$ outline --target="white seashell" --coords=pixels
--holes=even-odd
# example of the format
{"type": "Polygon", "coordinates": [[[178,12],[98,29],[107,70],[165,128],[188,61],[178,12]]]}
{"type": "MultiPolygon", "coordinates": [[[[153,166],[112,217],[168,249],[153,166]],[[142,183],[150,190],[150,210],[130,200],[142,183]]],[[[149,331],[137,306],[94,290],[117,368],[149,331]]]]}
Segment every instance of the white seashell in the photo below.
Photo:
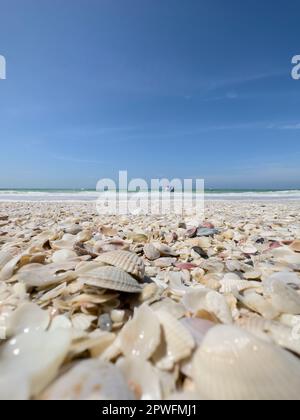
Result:
{"type": "Polygon", "coordinates": [[[208,331],[216,325],[216,324],[210,321],[198,318],[184,318],[180,321],[184,326],[184,327],[188,329],[192,335],[197,345],[199,346],[202,342],[204,338],[208,331]]]}
{"type": "Polygon", "coordinates": [[[12,314],[7,320],[7,324],[6,333],[8,338],[24,333],[28,333],[40,330],[45,331],[49,325],[50,319],[48,312],[43,310],[37,305],[33,303],[24,303],[15,311],[12,314]]]}
{"type": "Polygon", "coordinates": [[[200,397],[211,400],[299,400],[300,378],[300,361],[292,355],[278,347],[258,339],[244,330],[230,326],[217,326],[208,332],[202,344],[194,356],[194,377],[200,397]]]}
{"type": "Polygon", "coordinates": [[[66,249],[61,250],[57,251],[52,255],[52,262],[58,264],[73,258],[78,258],[77,254],[74,251],[66,249]]]}
{"type": "Polygon", "coordinates": [[[94,321],[97,320],[97,317],[95,316],[83,314],[77,314],[73,316],[71,320],[74,328],[80,330],[87,331],[91,326],[94,321]]]}
{"type": "Polygon", "coordinates": [[[159,378],[153,366],[147,361],[133,357],[129,357],[120,360],[117,364],[117,368],[118,366],[122,372],[125,379],[129,387],[134,394],[137,400],[152,400],[156,401],[162,399],[161,388],[159,378]]]}
{"type": "Polygon", "coordinates": [[[59,316],[55,316],[52,321],[50,326],[49,331],[61,330],[62,329],[71,330],[72,328],[72,324],[68,317],[64,315],[57,315],[59,316]]]}
{"type": "Polygon", "coordinates": [[[115,334],[98,330],[94,330],[94,331],[85,336],[82,337],[82,339],[72,343],[69,356],[74,357],[84,353],[88,351],[92,358],[98,358],[112,345],[116,338],[115,334]]]}
{"type": "Polygon", "coordinates": [[[115,365],[98,360],[86,360],[79,363],[68,372],[55,381],[44,393],[38,397],[42,400],[94,400],[98,401],[113,400],[135,400],[134,395],[128,387],[119,369],[115,365]]]}
{"type": "Polygon", "coordinates": [[[158,258],[155,262],[154,261],[155,267],[162,268],[168,268],[174,266],[177,260],[176,258],[168,257],[158,258]]]}
{"type": "Polygon", "coordinates": [[[18,373],[14,373],[6,375],[0,377],[0,400],[5,401],[25,401],[30,399],[29,383],[25,375],[18,373]]]}
{"type": "Polygon", "coordinates": [[[0,377],[7,375],[12,381],[16,380],[15,386],[18,387],[18,377],[22,380],[26,376],[30,391],[30,396],[35,396],[41,392],[55,377],[59,369],[65,358],[69,348],[71,340],[70,333],[64,329],[51,332],[47,332],[37,331],[17,336],[6,343],[1,347],[0,354],[0,377]]]}
{"type": "Polygon", "coordinates": [[[118,338],[120,343],[120,347],[124,355],[129,357],[133,356],[147,360],[151,357],[159,345],[161,338],[161,329],[159,321],[156,314],[151,310],[147,304],[143,304],[140,308],[136,309],[132,320],[127,322],[121,331],[118,338]]]}
{"type": "Polygon", "coordinates": [[[250,244],[246,245],[241,247],[241,251],[245,254],[250,254],[248,255],[255,254],[258,252],[258,249],[254,246],[250,244]]]}
{"type": "Polygon", "coordinates": [[[227,278],[224,277],[224,279],[220,281],[221,286],[220,293],[227,294],[228,294],[232,293],[236,291],[240,292],[249,289],[260,289],[261,287],[261,283],[259,282],[250,281],[238,279],[239,280],[227,278]]]}
{"type": "Polygon", "coordinates": [[[280,247],[282,248],[277,248],[272,250],[272,254],[275,258],[276,261],[290,265],[294,265],[296,266],[300,265],[300,256],[299,254],[294,252],[288,247],[280,247]]]}
{"type": "Polygon", "coordinates": [[[300,315],[300,295],[291,287],[288,285],[295,281],[293,275],[285,274],[281,273],[272,276],[264,280],[263,281],[264,294],[270,299],[272,304],[275,309],[281,313],[296,315],[300,315]]]}
{"type": "Polygon", "coordinates": [[[148,259],[151,261],[153,261],[159,258],[160,258],[160,253],[158,249],[151,244],[146,244],[143,249],[146,257],[148,259]]]}
{"type": "Polygon", "coordinates": [[[102,267],[88,272],[87,274],[80,277],[79,280],[83,282],[87,285],[99,288],[112,290],[129,293],[141,293],[142,289],[141,285],[131,276],[127,273],[115,267],[107,266],[109,267],[102,267]]]}
{"type": "Polygon", "coordinates": [[[138,279],[143,280],[145,272],[145,268],[143,260],[136,254],[126,251],[113,251],[102,254],[98,257],[98,260],[104,263],[118,268],[132,275],[138,279]]]}
{"type": "Polygon", "coordinates": [[[194,340],[190,332],[176,319],[165,311],[158,311],[157,315],[162,326],[164,338],[156,353],[153,357],[156,362],[156,366],[160,369],[165,370],[170,370],[173,368],[174,364],[190,356],[195,346],[194,340]]]}
{"type": "Polygon", "coordinates": [[[154,247],[159,251],[161,257],[176,257],[178,256],[178,252],[173,250],[172,248],[164,244],[158,243],[153,243],[154,247]]]}
{"type": "Polygon", "coordinates": [[[155,311],[165,311],[170,314],[175,318],[178,319],[182,318],[185,314],[186,311],[184,306],[182,303],[178,303],[171,299],[167,297],[168,298],[163,298],[163,299],[156,302],[151,305],[151,309],[155,311]]]}
{"type": "Polygon", "coordinates": [[[189,311],[196,315],[204,311],[214,315],[221,322],[225,324],[231,324],[233,321],[232,315],[229,307],[226,301],[225,297],[217,292],[213,291],[203,288],[205,289],[197,289],[191,290],[185,295],[183,299],[183,303],[188,311],[189,311]]]}
{"type": "Polygon", "coordinates": [[[238,321],[238,325],[242,328],[246,329],[247,331],[261,339],[270,340],[275,343],[284,348],[300,355],[300,335],[293,333],[292,329],[279,323],[280,322],[269,321],[262,318],[256,317],[258,318],[242,319],[238,321]]]}
{"type": "Polygon", "coordinates": [[[262,275],[261,271],[255,270],[257,271],[249,271],[243,274],[243,277],[248,280],[255,280],[260,279],[262,275]]]}
{"type": "Polygon", "coordinates": [[[30,264],[23,267],[19,270],[14,279],[17,281],[22,282],[29,288],[32,287],[36,287],[42,289],[67,281],[70,281],[75,278],[74,269],[76,265],[75,261],[71,261],[58,264],[50,264],[46,265],[36,264],[30,264]]]}
{"type": "Polygon", "coordinates": [[[241,302],[248,308],[257,313],[261,315],[268,320],[272,320],[278,317],[280,313],[272,304],[271,300],[265,298],[254,291],[251,290],[243,296],[238,293],[234,293],[235,297],[241,302]]]}

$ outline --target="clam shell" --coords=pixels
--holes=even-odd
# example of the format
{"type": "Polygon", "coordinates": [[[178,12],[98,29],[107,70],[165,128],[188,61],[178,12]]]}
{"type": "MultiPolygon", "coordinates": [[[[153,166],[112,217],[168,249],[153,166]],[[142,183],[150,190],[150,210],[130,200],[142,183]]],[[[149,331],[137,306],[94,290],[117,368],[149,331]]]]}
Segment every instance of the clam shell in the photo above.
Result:
{"type": "Polygon", "coordinates": [[[41,392],[56,376],[59,368],[63,362],[70,346],[71,338],[69,331],[65,330],[59,330],[50,332],[35,331],[27,334],[22,334],[12,339],[3,345],[0,350],[0,377],[7,375],[11,381],[16,380],[15,385],[17,389],[19,384],[18,377],[23,381],[25,377],[28,384],[30,396],[35,396],[41,392]]]}
{"type": "Polygon", "coordinates": [[[44,393],[39,396],[39,399],[46,400],[114,400],[133,400],[136,398],[127,385],[121,372],[116,366],[106,362],[98,360],[87,360],[79,363],[68,372],[55,381],[44,393]]]}
{"type": "Polygon", "coordinates": [[[195,346],[195,342],[192,335],[187,328],[186,328],[176,319],[165,311],[157,311],[156,313],[162,326],[164,339],[161,344],[156,353],[153,357],[156,362],[157,368],[165,370],[170,370],[173,368],[174,364],[190,356],[195,346]]]}
{"type": "Polygon", "coordinates": [[[152,400],[156,401],[162,399],[160,380],[154,367],[147,361],[133,357],[129,357],[120,360],[117,365],[121,370],[126,381],[129,387],[134,394],[137,400],[152,400]],[[141,371],[143,373],[141,376],[141,371]]]}
{"type": "Polygon", "coordinates": [[[230,326],[217,326],[210,330],[195,355],[193,367],[194,377],[200,397],[211,400],[288,400],[292,399],[299,400],[300,378],[300,363],[297,358],[278,347],[260,340],[242,329],[230,326]]]}
{"type": "Polygon", "coordinates": [[[6,334],[8,338],[24,333],[28,333],[34,331],[39,331],[37,330],[45,331],[49,325],[50,319],[48,312],[43,310],[37,305],[33,303],[24,303],[15,311],[12,314],[7,320],[6,334]]]}
{"type": "Polygon", "coordinates": [[[132,320],[126,323],[119,335],[118,340],[119,338],[120,347],[124,355],[130,357],[132,356],[146,360],[151,357],[159,345],[161,338],[161,329],[159,321],[156,314],[151,310],[147,304],[143,304],[140,308],[136,309],[132,320]]]}
{"type": "Polygon", "coordinates": [[[128,251],[114,251],[101,254],[98,258],[98,260],[104,263],[118,268],[132,275],[140,280],[143,280],[145,272],[145,267],[143,262],[141,258],[137,255],[128,251]]]}
{"type": "Polygon", "coordinates": [[[141,285],[132,277],[127,273],[115,267],[108,266],[106,267],[101,267],[91,271],[87,272],[86,274],[79,277],[80,281],[87,285],[99,288],[112,290],[129,293],[140,293],[142,289],[141,285]]]}
{"type": "Polygon", "coordinates": [[[154,246],[151,244],[146,244],[143,249],[146,257],[148,259],[151,261],[152,261],[156,260],[160,258],[160,253],[158,249],[154,246]]]}

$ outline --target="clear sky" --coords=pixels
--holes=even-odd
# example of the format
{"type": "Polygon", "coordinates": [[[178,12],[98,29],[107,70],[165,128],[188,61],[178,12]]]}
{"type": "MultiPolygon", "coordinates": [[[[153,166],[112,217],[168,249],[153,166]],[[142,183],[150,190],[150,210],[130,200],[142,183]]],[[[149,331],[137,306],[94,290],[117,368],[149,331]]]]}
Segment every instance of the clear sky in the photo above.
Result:
{"type": "Polygon", "coordinates": [[[207,186],[213,188],[300,188],[300,81],[291,79],[292,57],[300,52],[300,0],[32,0],[0,0],[0,53],[7,59],[7,80],[0,80],[0,188],[63,188],[94,187],[99,178],[116,176],[119,170],[128,169],[130,177],[205,177],[207,186]]]}

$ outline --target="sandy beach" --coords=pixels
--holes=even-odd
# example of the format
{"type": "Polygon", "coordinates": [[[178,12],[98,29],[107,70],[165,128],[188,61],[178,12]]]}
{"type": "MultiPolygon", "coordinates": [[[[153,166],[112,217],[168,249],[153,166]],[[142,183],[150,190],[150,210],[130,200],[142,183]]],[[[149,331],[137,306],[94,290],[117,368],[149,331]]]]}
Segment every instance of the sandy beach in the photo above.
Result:
{"type": "Polygon", "coordinates": [[[33,399],[151,399],[155,400],[216,399],[299,399],[300,373],[300,201],[206,201],[205,206],[205,221],[196,225],[195,217],[165,216],[98,216],[94,202],[66,203],[35,202],[0,203],[0,371],[0,398],[33,399]]]}

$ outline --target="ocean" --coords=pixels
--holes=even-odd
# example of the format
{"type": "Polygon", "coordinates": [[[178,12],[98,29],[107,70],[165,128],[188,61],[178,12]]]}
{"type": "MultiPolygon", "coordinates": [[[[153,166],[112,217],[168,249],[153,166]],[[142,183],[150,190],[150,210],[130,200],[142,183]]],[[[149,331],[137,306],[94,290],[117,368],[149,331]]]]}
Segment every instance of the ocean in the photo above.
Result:
{"type": "MultiPolygon", "coordinates": [[[[94,201],[99,197],[99,193],[94,190],[88,190],[80,189],[76,190],[66,189],[0,189],[0,201],[45,201],[94,201]]],[[[205,191],[205,199],[208,200],[265,200],[300,200],[300,190],[254,190],[216,189],[209,189],[205,191]]],[[[120,195],[125,194],[120,191],[120,195]]],[[[131,191],[129,194],[133,194],[131,191]]]]}

